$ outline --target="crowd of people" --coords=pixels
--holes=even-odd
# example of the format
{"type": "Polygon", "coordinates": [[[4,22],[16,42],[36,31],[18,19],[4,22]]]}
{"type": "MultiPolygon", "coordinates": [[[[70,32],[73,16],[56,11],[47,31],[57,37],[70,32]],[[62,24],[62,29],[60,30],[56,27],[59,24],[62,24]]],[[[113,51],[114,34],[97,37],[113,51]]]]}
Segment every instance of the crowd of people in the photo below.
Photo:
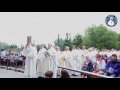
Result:
{"type": "MultiPolygon", "coordinates": [[[[0,64],[3,65],[7,65],[7,61],[9,61],[8,66],[15,67],[16,64],[15,64],[14,60],[17,59],[22,60],[26,60],[26,57],[22,55],[22,53],[14,51],[7,51],[3,49],[1,49],[0,52],[0,64]]],[[[23,66],[24,62],[22,61],[18,61],[17,64],[17,66],[21,66],[19,67],[23,66]]]]}
{"type": "MultiPolygon", "coordinates": [[[[74,44],[71,51],[70,51],[68,46],[65,46],[65,47],[64,51],[61,51],[59,46],[54,47],[50,44],[48,44],[48,50],[45,49],[43,44],[40,45],[40,49],[38,53],[37,52],[36,46],[33,44],[28,44],[30,45],[26,45],[26,47],[23,51],[23,55],[26,56],[25,75],[25,76],[30,77],[45,77],[45,73],[48,71],[52,71],[53,73],[52,79],[53,78],[55,78],[62,73],[60,68],[57,68],[57,66],[61,66],[69,68],[72,68],[76,70],[84,70],[90,72],[95,73],[112,77],[119,77],[120,73],[120,51],[114,49],[110,50],[105,49],[101,51],[96,49],[97,48],[92,47],[88,49],[85,49],[85,46],[81,47],[83,48],[81,49],[75,45],[74,44]]],[[[80,75],[80,73],[74,71],[66,70],[70,77],[71,75],[75,76],[80,75]]],[[[81,74],[81,77],[89,77],[89,76],[81,74]]]]}
{"type": "MultiPolygon", "coordinates": [[[[82,70],[86,71],[103,75],[113,77],[120,77],[120,51],[115,49],[109,50],[105,49],[101,51],[93,47],[86,49],[84,45],[82,48],[83,49],[81,49],[75,45],[74,44],[71,51],[69,50],[69,46],[65,46],[65,47],[64,51],[61,51],[59,46],[54,47],[50,44],[48,44],[48,50],[45,49],[43,44],[40,45],[40,49],[37,53],[37,49],[35,44],[33,43],[31,44],[27,44],[23,51],[20,53],[21,52],[16,52],[10,51],[12,52],[6,52],[5,50],[1,50],[0,53],[0,58],[4,58],[3,57],[10,60],[10,66],[14,66],[14,59],[18,59],[25,60],[25,69],[24,73],[26,77],[31,78],[40,77],[44,78],[47,77],[56,78],[56,77],[61,75],[61,79],[63,74],[64,78],[65,77],[70,78],[71,75],[76,76],[80,75],[80,73],[74,71],[66,70],[62,70],[62,69],[57,67],[57,66],[61,66],[69,68],[72,68],[76,70],[82,70]],[[65,73],[67,74],[64,75],[64,72],[65,73]]],[[[89,75],[81,74],[81,77],[85,78],[86,77],[90,77],[89,75]]],[[[22,63],[24,62],[19,62],[20,65],[24,64],[22,63]]],[[[4,59],[3,60],[4,62],[4,59]]]]}

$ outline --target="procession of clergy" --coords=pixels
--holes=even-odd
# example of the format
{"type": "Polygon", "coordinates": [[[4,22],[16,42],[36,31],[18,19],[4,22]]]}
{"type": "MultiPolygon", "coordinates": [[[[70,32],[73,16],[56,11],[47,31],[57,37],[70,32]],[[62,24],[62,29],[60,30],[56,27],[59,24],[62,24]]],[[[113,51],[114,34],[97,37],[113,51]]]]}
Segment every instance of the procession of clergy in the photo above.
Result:
{"type": "MultiPolygon", "coordinates": [[[[59,75],[60,75],[61,69],[56,66],[61,66],[75,69],[76,70],[81,70],[82,67],[84,63],[86,57],[89,57],[92,61],[93,63],[96,59],[96,54],[104,55],[106,54],[109,58],[112,54],[116,54],[119,60],[120,58],[120,51],[114,50],[115,49],[109,50],[100,51],[93,47],[89,48],[90,49],[85,49],[85,46],[81,47],[83,48],[81,49],[75,45],[74,44],[71,51],[70,51],[68,46],[65,46],[64,51],[61,51],[59,46],[58,48],[58,46],[54,47],[50,44],[48,44],[48,49],[47,51],[44,47],[44,44],[42,44],[40,45],[40,49],[38,53],[37,50],[37,49],[34,43],[32,44],[26,45],[26,46],[23,51],[24,52],[22,52],[25,57],[26,55],[25,69],[24,73],[26,78],[35,78],[41,76],[41,77],[45,77],[45,73],[48,71],[52,71],[53,73],[53,78],[56,78],[58,74],[59,75]]],[[[68,70],[69,75],[80,75],[80,73],[71,71],[68,70]]]]}

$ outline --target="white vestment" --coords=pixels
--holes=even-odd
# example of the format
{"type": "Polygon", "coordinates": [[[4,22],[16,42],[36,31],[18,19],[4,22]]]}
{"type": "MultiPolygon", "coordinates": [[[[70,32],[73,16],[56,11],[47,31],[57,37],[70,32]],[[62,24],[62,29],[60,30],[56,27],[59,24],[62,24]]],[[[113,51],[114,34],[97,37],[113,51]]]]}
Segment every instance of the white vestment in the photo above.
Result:
{"type": "Polygon", "coordinates": [[[37,51],[36,50],[38,49],[34,49],[37,47],[33,47],[30,45],[28,46],[26,47],[28,48],[24,48],[23,53],[23,54],[26,58],[25,65],[25,69],[24,73],[26,77],[35,78],[36,76],[36,63],[37,59],[36,61],[37,55],[37,51]]]}
{"type": "Polygon", "coordinates": [[[53,78],[56,78],[57,74],[57,68],[58,64],[57,59],[56,50],[52,47],[48,49],[48,53],[50,54],[49,61],[50,61],[49,66],[51,72],[52,70],[53,74],[53,78]]]}
{"type": "MultiPolygon", "coordinates": [[[[66,58],[64,59],[66,60],[62,60],[63,64],[63,67],[72,68],[73,68],[73,65],[71,56],[71,52],[69,51],[65,51],[62,53],[62,57],[66,58]]],[[[72,72],[68,70],[67,70],[70,76],[72,73],[72,72]]]]}
{"type": "Polygon", "coordinates": [[[116,51],[117,59],[119,59],[119,52],[116,51]]]}
{"type": "Polygon", "coordinates": [[[78,67],[81,71],[82,66],[81,65],[81,58],[82,54],[81,50],[78,50],[77,55],[78,55],[77,57],[79,64],[77,65],[79,65],[78,67]]]}
{"type": "Polygon", "coordinates": [[[42,73],[41,73],[43,78],[44,76],[45,78],[45,74],[47,71],[51,71],[50,66],[50,57],[49,56],[45,56],[45,57],[42,62],[42,73]]]}
{"type": "Polygon", "coordinates": [[[81,54],[82,52],[80,64],[82,67],[85,61],[85,56],[87,55],[88,51],[86,50],[81,50],[81,54]]]}
{"type": "Polygon", "coordinates": [[[96,61],[96,57],[97,51],[92,51],[89,53],[90,59],[93,63],[94,62],[96,61]]]}
{"type": "MultiPolygon", "coordinates": [[[[57,58],[58,66],[62,66],[61,53],[60,51],[56,51],[57,58]]],[[[61,72],[61,68],[58,68],[58,74],[62,73],[61,72]]]]}
{"type": "MultiPolygon", "coordinates": [[[[45,60],[45,54],[44,54],[46,50],[47,49],[43,48],[39,50],[38,55],[37,68],[37,76],[39,76],[44,77],[44,73],[45,74],[43,70],[44,66],[43,62],[44,63],[46,63],[42,60],[45,60]]],[[[45,68],[46,68],[46,67],[45,66],[45,68]]]]}
{"type": "Polygon", "coordinates": [[[109,58],[111,55],[111,54],[112,53],[108,52],[106,53],[109,58]]]}
{"type": "MultiPolygon", "coordinates": [[[[73,49],[71,53],[72,57],[72,65],[73,69],[78,70],[80,69],[80,62],[78,58],[78,50],[76,48],[74,51],[73,49]]],[[[81,73],[73,72],[74,75],[79,75],[81,73]]]]}

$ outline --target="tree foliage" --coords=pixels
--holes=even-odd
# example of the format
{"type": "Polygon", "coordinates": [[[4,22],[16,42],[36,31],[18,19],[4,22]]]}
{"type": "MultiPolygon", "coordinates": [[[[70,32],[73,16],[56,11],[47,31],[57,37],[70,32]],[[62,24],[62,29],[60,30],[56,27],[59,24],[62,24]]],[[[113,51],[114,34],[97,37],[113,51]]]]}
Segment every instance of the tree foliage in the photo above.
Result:
{"type": "Polygon", "coordinates": [[[73,37],[73,41],[72,41],[74,45],[76,45],[80,47],[82,43],[82,35],[78,34],[73,37]]]}
{"type": "Polygon", "coordinates": [[[81,33],[79,33],[73,37],[73,39],[72,41],[70,37],[69,39],[69,33],[66,34],[66,38],[61,40],[63,41],[59,43],[62,45],[60,46],[62,49],[62,51],[65,46],[69,46],[70,48],[70,50],[73,44],[78,46],[82,47],[83,45],[87,47],[86,48],[94,47],[100,49],[100,50],[103,49],[114,49],[112,48],[116,49],[120,49],[120,34],[115,32],[116,31],[111,30],[106,27],[102,25],[97,26],[93,25],[89,27],[85,30],[85,35],[83,36],[79,34],[81,33]]]}
{"type": "Polygon", "coordinates": [[[64,41],[64,47],[67,46],[69,46],[70,50],[72,50],[72,46],[73,44],[71,38],[70,33],[66,33],[66,37],[64,41]]]}
{"type": "MultiPolygon", "coordinates": [[[[120,49],[120,33],[116,33],[115,31],[111,30],[106,27],[102,25],[97,26],[93,25],[85,29],[85,35],[83,36],[82,37],[81,33],[77,33],[73,38],[74,39],[71,39],[71,35],[70,33],[66,33],[66,37],[65,39],[61,38],[58,39],[60,40],[56,39],[54,42],[55,46],[59,46],[63,52],[65,46],[69,46],[71,51],[72,47],[72,45],[76,45],[80,47],[84,46],[82,45],[86,46],[86,48],[94,47],[100,49],[112,49],[112,48],[116,49],[120,49]]],[[[6,44],[8,43],[0,42],[0,49],[10,50],[19,51],[23,50],[24,48],[24,47],[22,44],[20,48],[16,45],[12,44],[10,45],[6,44]]],[[[38,51],[40,50],[40,46],[38,45],[36,46],[38,51]]],[[[47,47],[45,44],[45,48],[47,49],[47,47]]]]}
{"type": "Polygon", "coordinates": [[[59,43],[58,45],[58,40],[57,38],[54,42],[55,46],[59,46],[62,51],[64,50],[65,44],[64,46],[65,41],[61,38],[59,39],[59,43]]]}
{"type": "Polygon", "coordinates": [[[87,29],[85,34],[87,35],[84,35],[89,37],[87,38],[91,39],[87,41],[90,41],[90,46],[96,47],[96,48],[100,49],[104,49],[104,48],[108,49],[112,49],[113,48],[118,49],[118,34],[115,32],[111,30],[109,30],[105,27],[103,25],[97,26],[99,27],[94,26],[90,27],[87,29]]]}

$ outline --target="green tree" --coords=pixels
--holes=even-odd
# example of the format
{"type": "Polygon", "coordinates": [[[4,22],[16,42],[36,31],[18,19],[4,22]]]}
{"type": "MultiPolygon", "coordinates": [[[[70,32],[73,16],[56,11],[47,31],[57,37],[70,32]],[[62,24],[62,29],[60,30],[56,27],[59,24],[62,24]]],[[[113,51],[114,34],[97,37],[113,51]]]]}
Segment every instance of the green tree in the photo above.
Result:
{"type": "Polygon", "coordinates": [[[120,49],[120,34],[119,32],[118,37],[117,48],[118,49],[120,49]]]}
{"type": "Polygon", "coordinates": [[[3,42],[0,42],[0,49],[6,49],[8,46],[8,44],[3,42]]]}
{"type": "Polygon", "coordinates": [[[120,32],[118,35],[118,40],[120,43],[120,32]]]}
{"type": "Polygon", "coordinates": [[[91,41],[89,37],[87,35],[83,37],[82,38],[82,42],[80,46],[82,49],[82,46],[86,46],[86,48],[90,48],[92,45],[91,46],[91,41]]]}
{"type": "Polygon", "coordinates": [[[82,35],[78,34],[73,37],[73,41],[72,41],[74,45],[81,46],[82,42],[82,35]]]}
{"type": "MultiPolygon", "coordinates": [[[[59,46],[62,51],[64,50],[65,44],[64,46],[65,41],[61,38],[59,40],[59,46]]],[[[57,38],[54,42],[55,46],[58,46],[58,40],[57,38]]]]}
{"type": "Polygon", "coordinates": [[[116,48],[114,49],[118,48],[118,37],[117,33],[112,31],[113,30],[109,30],[106,26],[105,28],[103,25],[99,25],[101,26],[96,27],[98,26],[93,26],[88,28],[85,33],[85,36],[89,36],[88,37],[90,40],[90,46],[97,47],[95,48],[101,49],[105,49],[103,48],[109,49],[116,48]]]}
{"type": "Polygon", "coordinates": [[[73,46],[71,38],[70,33],[66,33],[66,36],[64,46],[69,46],[70,50],[72,50],[72,44],[73,46]]]}

